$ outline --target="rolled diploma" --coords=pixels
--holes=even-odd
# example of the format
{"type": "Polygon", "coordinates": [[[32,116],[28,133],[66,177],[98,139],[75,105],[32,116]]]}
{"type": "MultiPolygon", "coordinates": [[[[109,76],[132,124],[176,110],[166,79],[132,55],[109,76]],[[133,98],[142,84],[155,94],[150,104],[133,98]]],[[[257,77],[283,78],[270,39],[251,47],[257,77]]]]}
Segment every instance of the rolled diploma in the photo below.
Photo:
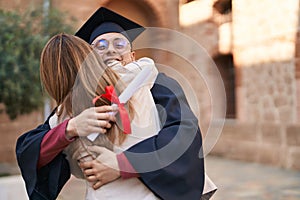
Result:
{"type": "MultiPolygon", "coordinates": [[[[147,81],[151,74],[151,67],[146,65],[145,67],[144,65],[141,71],[128,85],[120,95],[119,98],[120,103],[126,103],[140,87],[142,87],[145,82],[147,81]]],[[[97,137],[99,133],[91,133],[91,134],[87,136],[90,141],[94,141],[97,137]]],[[[109,112],[113,115],[115,115],[117,113],[115,112],[109,112]]],[[[111,105],[114,106],[115,104],[111,105]]]]}

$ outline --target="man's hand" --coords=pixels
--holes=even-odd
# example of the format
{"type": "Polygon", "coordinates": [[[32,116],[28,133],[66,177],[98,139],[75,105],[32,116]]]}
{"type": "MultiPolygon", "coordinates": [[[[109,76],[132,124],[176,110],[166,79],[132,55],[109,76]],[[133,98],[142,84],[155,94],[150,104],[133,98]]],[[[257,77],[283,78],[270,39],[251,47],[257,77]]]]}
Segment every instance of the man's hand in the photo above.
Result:
{"type": "Polygon", "coordinates": [[[86,177],[87,181],[93,183],[93,187],[95,190],[99,188],[103,185],[105,184],[113,181],[120,177],[120,172],[116,155],[115,153],[103,147],[95,146],[91,146],[90,148],[89,146],[89,151],[93,152],[99,155],[95,160],[80,163],[80,167],[82,168],[83,172],[86,177]]]}

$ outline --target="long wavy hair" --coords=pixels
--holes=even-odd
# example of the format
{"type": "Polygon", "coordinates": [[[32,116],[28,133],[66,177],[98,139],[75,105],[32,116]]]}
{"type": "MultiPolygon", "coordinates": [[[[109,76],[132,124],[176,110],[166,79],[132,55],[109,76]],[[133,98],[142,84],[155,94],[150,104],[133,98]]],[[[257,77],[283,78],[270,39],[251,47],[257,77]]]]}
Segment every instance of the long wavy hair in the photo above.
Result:
{"type": "MultiPolygon", "coordinates": [[[[95,105],[93,105],[92,100],[95,97],[105,93],[105,87],[111,85],[115,86],[115,90],[118,95],[124,88],[124,84],[120,83],[120,79],[116,73],[104,64],[100,56],[94,51],[90,45],[78,37],[68,34],[63,33],[53,36],[47,43],[42,52],[40,62],[40,75],[42,84],[48,93],[55,101],[59,108],[56,113],[60,119],[66,115],[71,117],[78,115],[85,109],[91,106],[111,105],[111,102],[102,98],[98,99],[95,105]]],[[[118,139],[118,143],[120,144],[125,140],[126,135],[121,133],[121,129],[114,123],[112,127],[106,134],[111,142],[114,142],[117,137],[118,139]]],[[[133,110],[130,101],[128,103],[129,111],[133,110]]],[[[131,113],[131,118],[133,114],[131,113]]]]}

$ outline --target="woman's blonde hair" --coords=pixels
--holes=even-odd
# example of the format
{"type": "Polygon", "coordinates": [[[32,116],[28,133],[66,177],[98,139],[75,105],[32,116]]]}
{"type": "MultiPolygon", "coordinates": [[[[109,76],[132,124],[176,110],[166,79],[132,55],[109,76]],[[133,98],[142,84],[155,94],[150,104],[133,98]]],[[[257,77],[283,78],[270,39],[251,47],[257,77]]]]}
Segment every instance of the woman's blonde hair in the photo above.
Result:
{"type": "MultiPolygon", "coordinates": [[[[118,83],[119,79],[118,75],[115,72],[105,65],[99,55],[94,51],[90,45],[81,39],[75,36],[63,33],[61,33],[52,37],[47,43],[42,51],[40,63],[40,75],[42,83],[49,95],[55,100],[57,105],[60,105],[60,109],[57,110],[57,114],[60,118],[64,112],[69,116],[75,116],[79,114],[86,108],[93,106],[92,101],[94,97],[105,93],[105,87],[111,85],[115,86],[118,85],[115,89],[117,94],[122,90],[123,85],[118,83]]],[[[117,132],[120,144],[125,140],[125,135],[121,133],[120,128],[113,125],[113,130],[107,132],[107,137],[114,143],[117,132]]],[[[96,103],[96,106],[109,105],[112,103],[104,99],[100,98],[96,103]]]]}

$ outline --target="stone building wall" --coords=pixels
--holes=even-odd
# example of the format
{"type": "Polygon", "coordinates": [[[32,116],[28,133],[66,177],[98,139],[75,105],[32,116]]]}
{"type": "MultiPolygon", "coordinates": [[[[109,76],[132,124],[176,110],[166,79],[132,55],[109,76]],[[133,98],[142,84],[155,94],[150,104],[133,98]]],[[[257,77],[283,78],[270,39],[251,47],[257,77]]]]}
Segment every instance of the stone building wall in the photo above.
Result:
{"type": "MultiPolygon", "coordinates": [[[[1,113],[0,114],[0,139],[1,137],[0,144],[0,163],[16,163],[15,148],[16,142],[19,135],[27,131],[36,127],[43,122],[43,117],[42,112],[34,112],[30,114],[21,116],[14,120],[11,120],[8,116],[8,115],[3,112],[1,113]]],[[[4,104],[0,104],[0,109],[4,108],[4,104]]],[[[0,175],[1,173],[1,168],[0,170],[0,175]]]]}
{"type": "Polygon", "coordinates": [[[22,11],[26,10],[28,8],[33,7],[37,5],[41,5],[43,2],[43,0],[0,0],[0,8],[3,8],[7,10],[17,10],[15,9],[22,11]]]}
{"type": "MultiPolygon", "coordinates": [[[[296,46],[295,59],[296,75],[296,90],[297,94],[296,98],[297,110],[297,121],[300,122],[300,101],[299,103],[300,95],[300,32],[298,28],[296,39],[296,46]]],[[[300,21],[298,21],[298,27],[300,27],[300,21]]],[[[298,15],[300,16],[300,8],[298,15]]],[[[300,5],[298,6],[300,7],[300,5]]]]}
{"type": "Polygon", "coordinates": [[[243,105],[241,109],[243,113],[240,117],[241,121],[248,122],[261,122],[259,123],[268,122],[295,123],[296,118],[296,107],[295,96],[296,92],[295,81],[295,67],[293,61],[286,61],[284,62],[265,63],[254,65],[241,69],[241,88],[243,95],[243,99],[240,99],[243,105]]]}
{"type": "Polygon", "coordinates": [[[299,106],[299,87],[297,79],[297,64],[295,67],[296,38],[298,29],[299,5],[299,1],[290,0],[288,1],[279,1],[267,0],[257,1],[233,0],[232,3],[232,48],[236,73],[236,84],[237,118],[234,120],[227,120],[221,135],[211,154],[237,159],[274,165],[286,168],[300,169],[299,157],[300,153],[300,140],[299,119],[297,113],[297,106],[299,106]]]}
{"type": "Polygon", "coordinates": [[[278,0],[275,5],[273,0],[252,1],[240,0],[234,0],[233,5],[233,50],[235,65],[239,73],[237,84],[238,119],[247,122],[263,121],[282,122],[287,122],[292,123],[296,121],[296,87],[294,57],[295,51],[295,39],[297,31],[298,19],[298,10],[299,8],[298,1],[293,0],[283,1],[278,0]]]}
{"type": "Polygon", "coordinates": [[[221,135],[213,149],[211,154],[232,159],[242,160],[251,162],[255,162],[291,169],[300,170],[300,164],[299,160],[300,154],[300,124],[290,124],[290,125],[279,123],[243,123],[233,120],[227,120],[225,124],[221,135]]]}

